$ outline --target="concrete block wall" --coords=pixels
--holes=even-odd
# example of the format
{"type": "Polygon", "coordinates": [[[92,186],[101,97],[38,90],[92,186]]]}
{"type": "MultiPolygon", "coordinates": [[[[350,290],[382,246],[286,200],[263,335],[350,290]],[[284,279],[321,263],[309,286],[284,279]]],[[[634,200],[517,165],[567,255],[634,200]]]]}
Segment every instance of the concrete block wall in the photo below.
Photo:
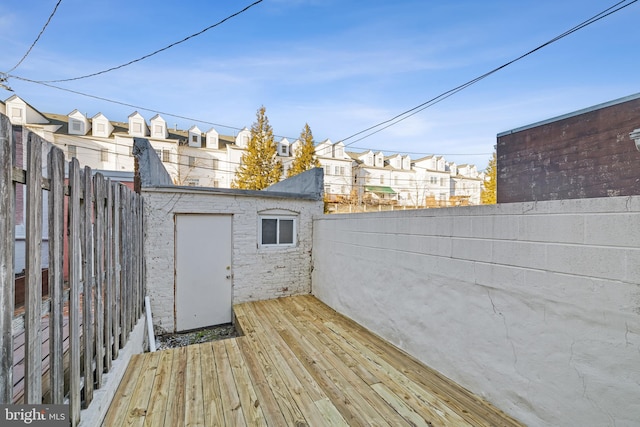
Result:
{"type": "Polygon", "coordinates": [[[314,219],[312,293],[333,308],[350,317],[530,426],[608,425],[633,426],[640,420],[640,207],[640,196],[608,198],[519,203],[442,209],[325,216],[314,219]]]}
{"type": "Polygon", "coordinates": [[[323,207],[322,201],[270,195],[262,196],[233,194],[234,191],[218,192],[205,189],[193,190],[176,187],[143,189],[145,216],[145,268],[147,292],[150,296],[155,328],[158,333],[175,331],[174,304],[174,280],[175,214],[197,213],[204,214],[232,214],[232,239],[233,303],[276,298],[283,296],[310,293],[311,281],[312,216],[322,213],[323,207]],[[278,209],[298,214],[298,244],[295,248],[267,249],[258,248],[258,212],[278,209]]]}

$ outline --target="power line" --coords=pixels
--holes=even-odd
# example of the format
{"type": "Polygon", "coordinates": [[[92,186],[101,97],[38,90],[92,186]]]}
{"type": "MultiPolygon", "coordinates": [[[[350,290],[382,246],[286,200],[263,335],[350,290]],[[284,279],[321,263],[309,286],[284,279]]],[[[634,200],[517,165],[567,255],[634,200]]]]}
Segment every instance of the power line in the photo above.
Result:
{"type": "Polygon", "coordinates": [[[239,11],[225,18],[220,21],[182,39],[138,58],[117,66],[100,71],[85,75],[71,78],[54,80],[45,80],[39,82],[43,83],[55,83],[79,80],[107,73],[133,64],[141,61],[185,42],[210,30],[241,14],[263,1],[264,0],[258,0],[239,11]]]}
{"type": "Polygon", "coordinates": [[[15,70],[27,57],[36,44],[39,40],[45,30],[55,14],[62,0],[58,0],[58,1],[46,22],[38,35],[32,44],[24,55],[17,64],[7,71],[7,74],[15,70]]]}
{"type": "Polygon", "coordinates": [[[573,33],[637,2],[639,0],[633,0],[628,4],[619,6],[629,0],[622,0],[570,29],[537,47],[504,64],[465,83],[447,91],[423,103],[401,113],[389,119],[355,133],[341,140],[343,142],[374,129],[376,130],[345,145],[349,146],[357,142],[367,138],[400,122],[442,101],[474,84],[512,64],[573,33]]]}

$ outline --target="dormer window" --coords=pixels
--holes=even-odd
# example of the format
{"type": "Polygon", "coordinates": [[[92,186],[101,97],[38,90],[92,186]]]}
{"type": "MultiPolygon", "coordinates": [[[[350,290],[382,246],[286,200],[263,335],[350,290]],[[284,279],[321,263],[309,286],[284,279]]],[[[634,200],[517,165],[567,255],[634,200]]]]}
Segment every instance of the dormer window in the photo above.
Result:
{"type": "Polygon", "coordinates": [[[201,148],[201,133],[200,129],[196,126],[194,124],[188,131],[188,144],[190,147],[194,147],[201,148]]]}
{"type": "Polygon", "coordinates": [[[97,132],[102,133],[106,132],[105,131],[105,124],[103,123],[98,123],[96,127],[97,132]]]}
{"type": "Polygon", "coordinates": [[[82,132],[82,124],[81,122],[76,120],[73,120],[71,121],[72,125],[72,130],[76,132],[82,132]]]}
{"type": "Polygon", "coordinates": [[[161,125],[155,125],[154,128],[154,133],[155,135],[159,135],[163,134],[163,126],[161,125]]]}
{"type": "Polygon", "coordinates": [[[12,119],[21,119],[23,116],[22,109],[20,108],[15,108],[15,107],[11,109],[11,115],[12,119]]]}
{"type": "Polygon", "coordinates": [[[217,131],[213,128],[212,128],[206,133],[205,138],[205,146],[206,148],[215,149],[220,149],[219,142],[219,135],[217,131]]]}
{"type": "Polygon", "coordinates": [[[142,133],[142,124],[138,122],[134,122],[133,125],[133,132],[136,133],[142,133]]]}

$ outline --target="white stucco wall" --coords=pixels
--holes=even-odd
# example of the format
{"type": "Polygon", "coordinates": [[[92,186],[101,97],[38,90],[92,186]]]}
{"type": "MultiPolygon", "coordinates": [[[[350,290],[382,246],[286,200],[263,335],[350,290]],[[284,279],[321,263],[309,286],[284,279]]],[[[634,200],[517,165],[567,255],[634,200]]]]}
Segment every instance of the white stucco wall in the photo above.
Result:
{"type": "Polygon", "coordinates": [[[408,211],[324,216],[314,219],[312,292],[320,299],[530,426],[637,426],[640,419],[640,196],[408,211]]]}
{"type": "Polygon", "coordinates": [[[232,214],[232,245],[233,303],[267,299],[291,295],[310,293],[311,275],[312,216],[323,213],[323,201],[301,199],[293,197],[280,197],[269,192],[261,196],[249,195],[234,195],[231,190],[217,192],[210,189],[173,188],[143,189],[145,217],[145,264],[147,293],[150,297],[155,327],[158,332],[174,332],[174,244],[175,214],[193,213],[232,214]],[[298,246],[291,248],[258,248],[258,212],[273,209],[287,210],[298,213],[297,233],[298,246]]]}

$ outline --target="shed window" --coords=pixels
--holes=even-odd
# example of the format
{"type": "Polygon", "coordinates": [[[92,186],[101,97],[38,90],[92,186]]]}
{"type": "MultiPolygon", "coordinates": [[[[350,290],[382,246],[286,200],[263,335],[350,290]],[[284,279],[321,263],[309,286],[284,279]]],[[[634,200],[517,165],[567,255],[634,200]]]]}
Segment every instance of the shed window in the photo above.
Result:
{"type": "Polygon", "coordinates": [[[293,246],[296,244],[295,239],[296,232],[295,228],[296,224],[296,218],[287,216],[262,216],[260,223],[260,245],[264,247],[275,246],[293,246]]]}

